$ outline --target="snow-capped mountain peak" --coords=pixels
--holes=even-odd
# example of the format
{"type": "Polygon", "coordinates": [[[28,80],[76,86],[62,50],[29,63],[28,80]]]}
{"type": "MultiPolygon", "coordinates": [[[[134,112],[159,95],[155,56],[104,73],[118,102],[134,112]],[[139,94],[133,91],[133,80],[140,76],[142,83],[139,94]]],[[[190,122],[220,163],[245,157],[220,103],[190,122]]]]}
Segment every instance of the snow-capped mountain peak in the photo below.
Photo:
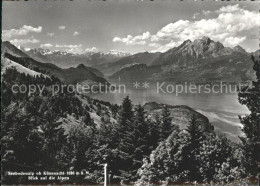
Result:
{"type": "Polygon", "coordinates": [[[42,55],[46,55],[53,54],[53,51],[52,51],[48,49],[37,48],[29,50],[35,54],[40,53],[42,55]]]}
{"type": "Polygon", "coordinates": [[[110,50],[110,51],[105,54],[107,54],[114,55],[118,57],[123,57],[131,55],[132,54],[121,51],[115,50],[110,50]]]}

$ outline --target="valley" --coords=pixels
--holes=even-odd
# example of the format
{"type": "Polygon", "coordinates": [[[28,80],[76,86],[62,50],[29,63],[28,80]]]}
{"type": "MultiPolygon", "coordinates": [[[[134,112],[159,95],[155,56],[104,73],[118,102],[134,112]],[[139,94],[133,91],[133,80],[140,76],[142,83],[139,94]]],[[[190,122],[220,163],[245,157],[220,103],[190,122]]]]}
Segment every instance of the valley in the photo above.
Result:
{"type": "Polygon", "coordinates": [[[150,53],[148,52],[131,55],[126,53],[119,54],[115,53],[106,54],[102,53],[80,54],[77,55],[40,49],[25,51],[20,50],[9,42],[4,42],[2,46],[2,56],[4,56],[2,65],[4,69],[13,66],[20,71],[34,75],[45,74],[57,76],[63,83],[68,84],[94,85],[100,83],[105,85],[111,82],[117,84],[120,82],[127,85],[127,92],[122,93],[88,94],[92,97],[116,104],[120,104],[121,100],[128,94],[135,104],[141,103],[144,105],[150,102],[162,103],[173,105],[187,105],[208,117],[210,121],[220,133],[224,133],[231,139],[235,141],[239,141],[237,136],[241,134],[239,122],[237,115],[248,113],[248,110],[238,103],[236,94],[182,94],[178,96],[169,94],[159,94],[155,92],[155,88],[151,86],[149,90],[139,90],[133,89],[132,83],[135,81],[147,81],[151,83],[167,81],[168,82],[181,83],[185,82],[201,84],[213,83],[221,81],[231,83],[242,82],[255,79],[252,69],[252,64],[250,60],[250,55],[242,48],[238,46],[233,48],[224,47],[221,43],[212,41],[210,38],[204,38],[193,41],[187,40],[180,45],[164,53],[150,53]],[[57,66],[62,61],[71,67],[68,68],[61,68],[57,66]],[[225,108],[236,108],[236,111],[227,110],[225,108]],[[104,59],[109,56],[110,58],[104,59]]]}
{"type": "Polygon", "coordinates": [[[23,57],[28,56],[41,62],[54,64],[62,68],[74,68],[81,64],[100,72],[102,72],[97,75],[105,77],[109,80],[115,80],[120,77],[123,81],[132,81],[138,79],[145,79],[155,81],[189,82],[200,83],[208,83],[221,81],[232,82],[240,82],[255,79],[252,68],[252,64],[250,60],[250,55],[258,56],[258,52],[256,51],[252,53],[246,52],[242,47],[238,46],[232,48],[226,47],[219,42],[216,42],[207,37],[203,37],[194,41],[186,40],[182,44],[163,53],[158,52],[154,53],[145,52],[141,53],[137,53],[132,55],[124,52],[118,53],[113,52],[107,53],[97,52],[78,54],[56,51],[52,51],[45,49],[32,49],[28,51],[20,51],[19,55],[23,57]]]}
{"type": "Polygon", "coordinates": [[[260,165],[260,82],[259,17],[259,2],[253,0],[243,1],[219,1],[125,0],[93,1],[79,0],[36,0],[15,1],[3,0],[2,5],[1,66],[1,185],[81,185],[128,186],[217,185],[258,185],[260,165]]]}

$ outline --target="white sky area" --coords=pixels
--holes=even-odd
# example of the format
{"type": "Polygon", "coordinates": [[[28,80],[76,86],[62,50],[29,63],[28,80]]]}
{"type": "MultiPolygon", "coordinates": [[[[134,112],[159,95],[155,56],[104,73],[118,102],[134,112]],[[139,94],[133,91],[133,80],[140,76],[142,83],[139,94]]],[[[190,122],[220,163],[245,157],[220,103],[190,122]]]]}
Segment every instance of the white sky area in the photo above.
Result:
{"type": "Polygon", "coordinates": [[[216,2],[212,1],[208,2],[186,1],[163,1],[152,2],[122,1],[74,1],[70,2],[62,1],[49,1],[13,2],[3,1],[2,41],[7,40],[16,45],[22,46],[28,50],[30,48],[43,48],[53,50],[60,50],[74,53],[95,52],[101,51],[106,52],[113,50],[124,51],[129,53],[146,52],[163,52],[179,45],[184,41],[189,39],[192,41],[206,36],[215,41],[221,42],[224,46],[233,47],[240,45],[249,52],[254,51],[258,49],[259,29],[260,23],[258,9],[258,2],[216,2]]]}

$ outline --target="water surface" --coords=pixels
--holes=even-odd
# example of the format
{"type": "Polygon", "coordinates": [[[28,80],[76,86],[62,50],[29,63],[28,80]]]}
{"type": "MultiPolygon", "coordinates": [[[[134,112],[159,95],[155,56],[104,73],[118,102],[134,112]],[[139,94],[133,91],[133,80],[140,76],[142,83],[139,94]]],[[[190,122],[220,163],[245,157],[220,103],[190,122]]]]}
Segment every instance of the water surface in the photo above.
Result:
{"type": "Polygon", "coordinates": [[[120,91],[122,92],[99,94],[91,94],[90,96],[94,98],[110,102],[116,104],[121,104],[122,99],[128,95],[134,104],[144,104],[148,102],[154,102],[172,105],[187,105],[209,118],[210,122],[214,125],[216,133],[225,133],[227,137],[235,141],[239,141],[238,136],[242,135],[241,128],[242,126],[238,118],[238,115],[244,115],[249,113],[248,108],[242,105],[238,102],[238,97],[236,93],[202,93],[204,92],[196,93],[182,93],[178,95],[175,93],[169,93],[157,92],[157,87],[154,85],[146,89],[141,87],[135,88],[130,84],[126,86],[126,92],[120,91]]]}

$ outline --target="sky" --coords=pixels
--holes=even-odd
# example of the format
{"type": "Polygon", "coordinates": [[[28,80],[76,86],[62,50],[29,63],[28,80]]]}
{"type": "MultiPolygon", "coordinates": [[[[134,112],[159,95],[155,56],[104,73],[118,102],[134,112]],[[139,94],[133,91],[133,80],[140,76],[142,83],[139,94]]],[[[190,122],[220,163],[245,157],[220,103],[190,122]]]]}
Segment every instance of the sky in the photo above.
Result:
{"type": "Polygon", "coordinates": [[[259,30],[260,22],[258,12],[259,6],[259,2],[253,1],[215,1],[211,0],[201,1],[190,1],[186,0],[180,1],[162,0],[150,1],[118,0],[96,1],[79,0],[69,1],[40,0],[36,1],[33,0],[29,1],[2,1],[2,41],[8,40],[17,46],[22,46],[27,49],[38,48],[43,48],[53,50],[59,50],[76,53],[92,52],[116,50],[134,54],[140,52],[163,52],[179,45],[184,41],[188,39],[193,40],[201,38],[205,36],[209,37],[215,41],[219,41],[228,47],[241,46],[250,52],[259,49],[259,30]]]}

